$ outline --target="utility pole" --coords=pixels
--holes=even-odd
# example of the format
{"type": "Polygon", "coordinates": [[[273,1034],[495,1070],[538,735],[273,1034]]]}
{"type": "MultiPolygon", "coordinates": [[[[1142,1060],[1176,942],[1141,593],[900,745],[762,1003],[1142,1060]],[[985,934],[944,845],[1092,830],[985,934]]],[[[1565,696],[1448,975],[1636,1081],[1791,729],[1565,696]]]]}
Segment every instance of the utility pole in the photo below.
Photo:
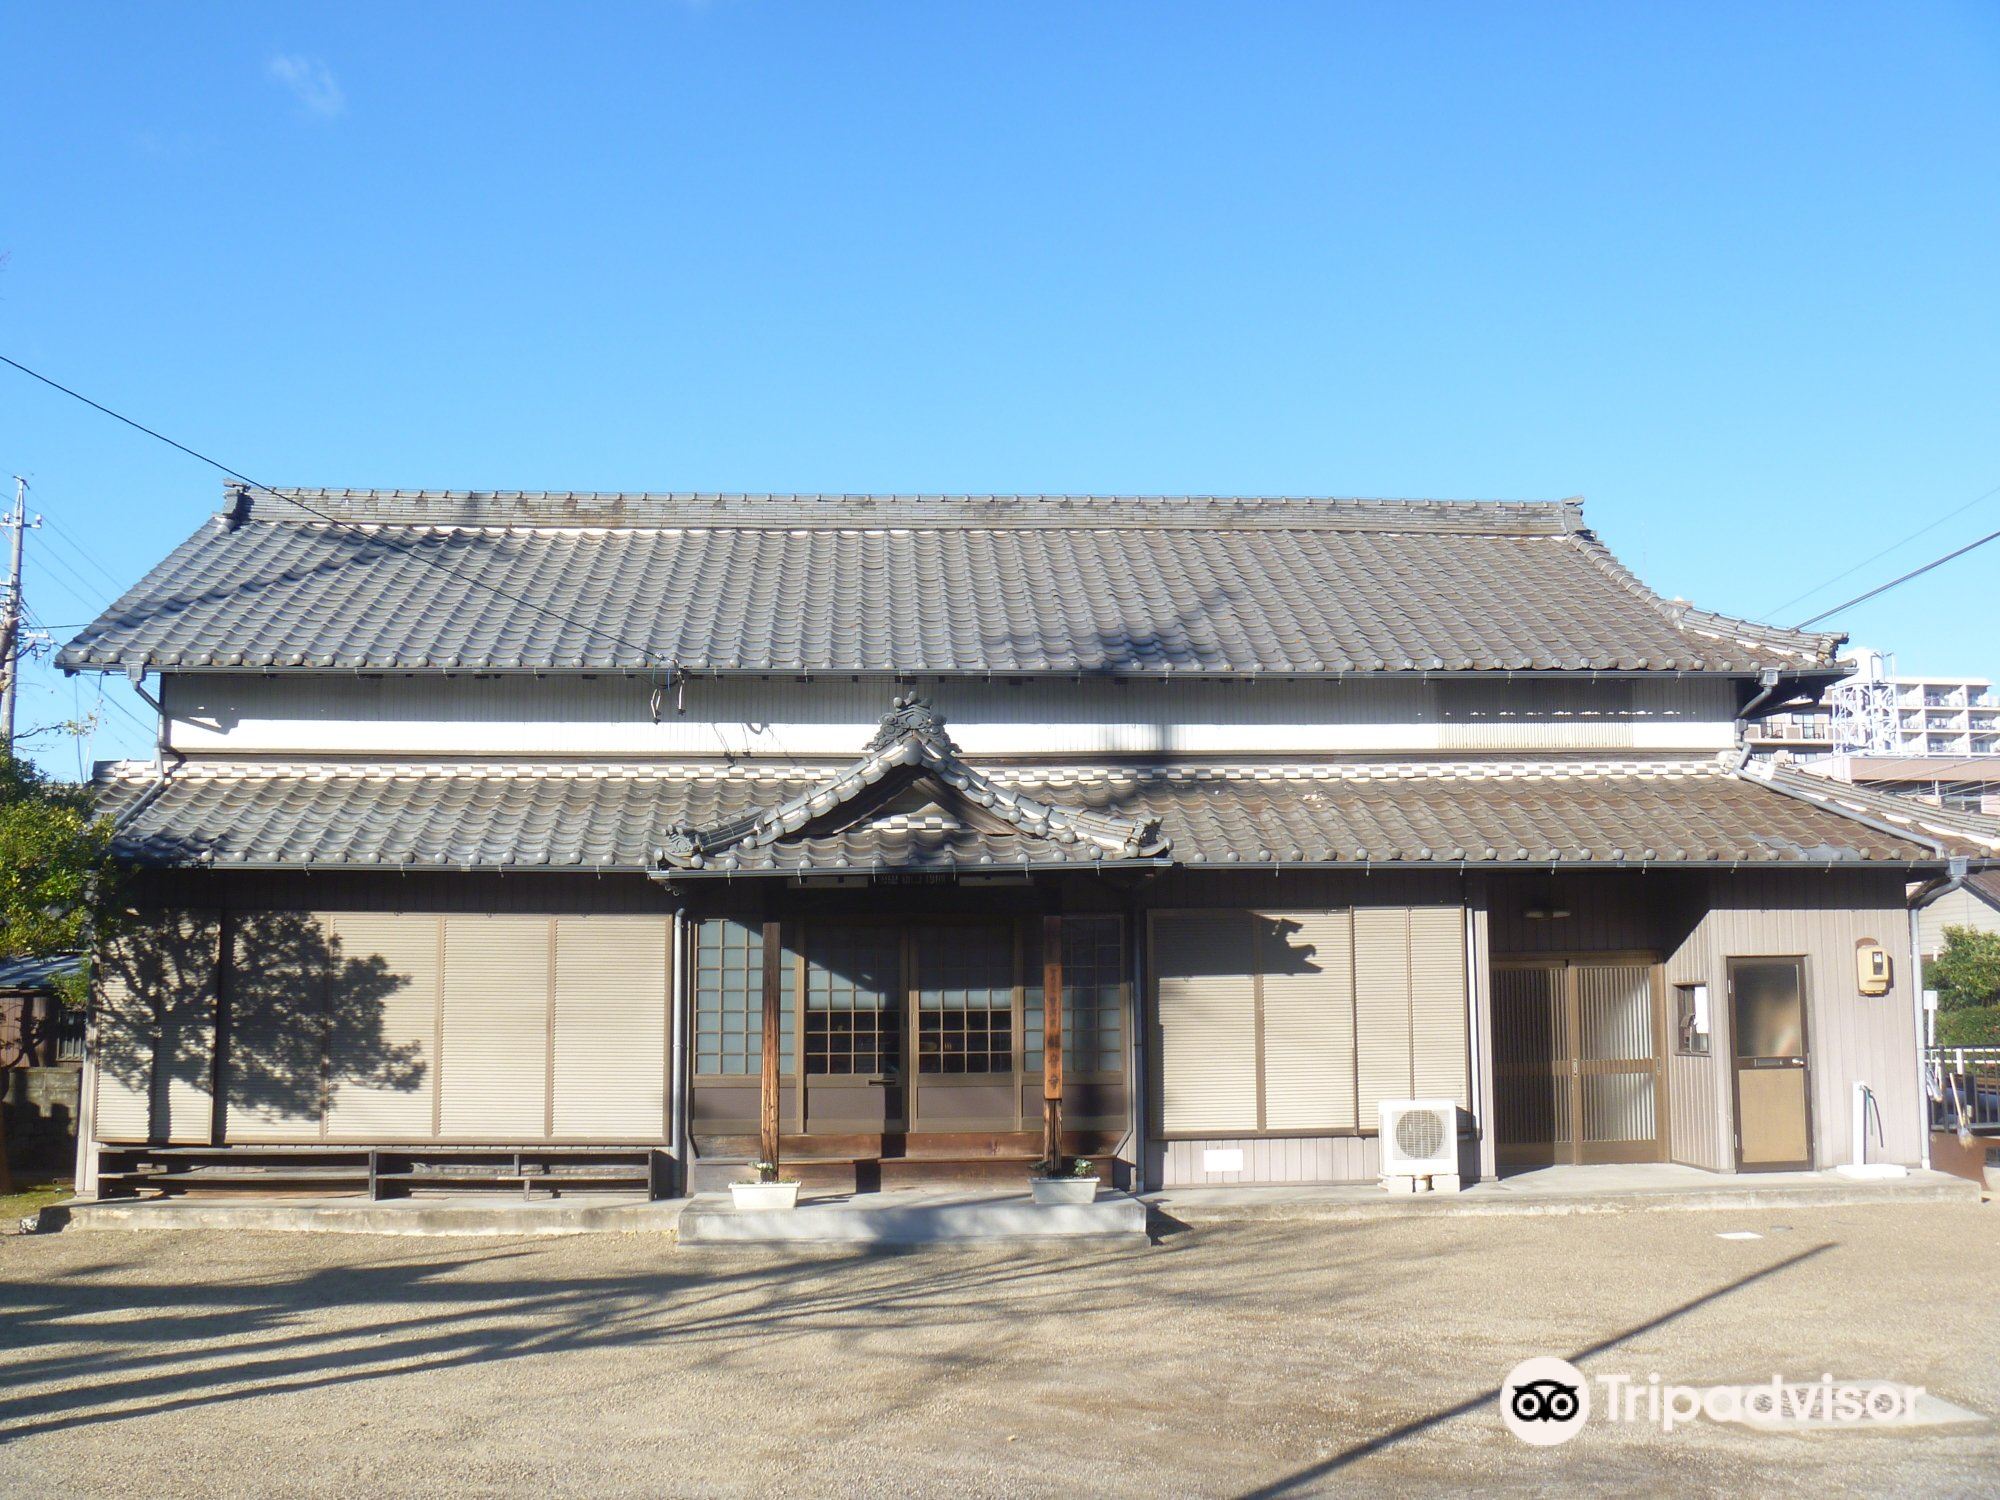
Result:
{"type": "Polygon", "coordinates": [[[14,747],[16,692],[18,678],[21,637],[23,549],[26,524],[25,500],[26,480],[17,474],[14,508],[6,523],[11,529],[11,557],[4,605],[0,605],[0,674],[4,674],[0,688],[0,745],[11,759],[14,747]]]}

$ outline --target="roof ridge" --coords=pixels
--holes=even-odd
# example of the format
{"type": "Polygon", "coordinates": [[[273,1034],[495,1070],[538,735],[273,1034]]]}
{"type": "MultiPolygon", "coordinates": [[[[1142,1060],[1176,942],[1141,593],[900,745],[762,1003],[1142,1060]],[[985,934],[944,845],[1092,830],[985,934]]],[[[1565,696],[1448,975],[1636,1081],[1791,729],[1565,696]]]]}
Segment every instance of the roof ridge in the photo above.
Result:
{"type": "Polygon", "coordinates": [[[1569,535],[1581,552],[1612,580],[1661,614],[1678,631],[1796,654],[1813,665],[1831,664],[1848,638],[1844,632],[1805,632],[1697,608],[1686,600],[1665,600],[1615,555],[1593,528],[1581,527],[1569,535]]]}
{"type": "Polygon", "coordinates": [[[220,517],[232,526],[246,522],[394,526],[441,530],[475,527],[559,527],[571,529],[763,529],[778,525],[812,528],[977,529],[1046,526],[1059,519],[1071,529],[1232,528],[1493,531],[1503,534],[1560,535],[1582,527],[1581,499],[1518,500],[1272,495],[1081,494],[455,490],[256,487],[227,482],[220,517]]]}

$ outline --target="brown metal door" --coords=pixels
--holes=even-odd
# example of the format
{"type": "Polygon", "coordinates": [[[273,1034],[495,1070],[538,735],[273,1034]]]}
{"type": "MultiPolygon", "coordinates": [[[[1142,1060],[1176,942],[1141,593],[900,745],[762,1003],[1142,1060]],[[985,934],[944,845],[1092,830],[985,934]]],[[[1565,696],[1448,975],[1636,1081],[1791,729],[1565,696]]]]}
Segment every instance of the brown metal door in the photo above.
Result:
{"type": "Polygon", "coordinates": [[[1662,1092],[1659,1000],[1650,963],[1576,963],[1567,967],[1576,1052],[1573,1073],[1577,1160],[1584,1163],[1645,1162],[1663,1159],[1659,1101],[1662,1092]]]}
{"type": "Polygon", "coordinates": [[[1730,959],[1729,970],[1734,1058],[1737,1159],[1738,1170],[1803,1170],[1811,1167],[1810,1098],[1803,960],[1797,957],[1730,959]]]}
{"type": "Polygon", "coordinates": [[[1517,1166],[1546,1165],[1574,1160],[1571,1022],[1565,968],[1559,963],[1496,966],[1493,978],[1493,1029],[1496,1082],[1496,1141],[1501,1164],[1517,1166]]]}
{"type": "Polygon", "coordinates": [[[1495,964],[1493,998],[1497,1153],[1503,1165],[1581,1164],[1664,1160],[1661,1001],[1656,966],[1646,959],[1608,956],[1602,959],[1525,959],[1495,964]]]}

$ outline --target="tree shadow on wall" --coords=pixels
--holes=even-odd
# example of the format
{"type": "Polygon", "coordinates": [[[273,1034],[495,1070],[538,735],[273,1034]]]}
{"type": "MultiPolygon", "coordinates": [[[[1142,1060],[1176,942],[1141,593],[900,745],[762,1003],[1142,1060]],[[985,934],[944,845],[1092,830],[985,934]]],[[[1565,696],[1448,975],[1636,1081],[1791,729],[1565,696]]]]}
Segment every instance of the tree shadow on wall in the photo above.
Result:
{"type": "MultiPolygon", "coordinates": [[[[387,1012],[414,982],[376,954],[351,958],[321,920],[307,913],[267,912],[238,915],[229,925],[231,952],[223,955],[223,926],[213,913],[177,912],[134,921],[104,946],[94,1036],[99,1070],[150,1102],[150,1137],[207,1140],[212,1130],[214,1082],[219,1064],[231,1113],[253,1120],[284,1121],[315,1134],[330,1093],[342,1085],[407,1093],[423,1087],[428,1067],[421,1043],[391,1040],[387,1012]]],[[[407,997],[426,1012],[430,997],[407,997]]]]}

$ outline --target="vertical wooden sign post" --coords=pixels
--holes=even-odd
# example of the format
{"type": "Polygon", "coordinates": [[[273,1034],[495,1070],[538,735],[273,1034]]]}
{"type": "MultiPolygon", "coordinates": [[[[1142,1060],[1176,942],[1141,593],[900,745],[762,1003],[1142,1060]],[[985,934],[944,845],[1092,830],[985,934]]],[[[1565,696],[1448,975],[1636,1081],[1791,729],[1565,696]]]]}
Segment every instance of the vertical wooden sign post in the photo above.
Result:
{"type": "Polygon", "coordinates": [[[1062,1169],[1063,1025],[1064,996],[1061,916],[1045,916],[1043,928],[1043,992],[1044,1030],[1043,1047],[1044,1155],[1049,1173],[1058,1175],[1062,1169]]]}
{"type": "Polygon", "coordinates": [[[760,1158],[770,1164],[775,1177],[780,1164],[779,1118],[780,1038],[782,1014],[782,944],[780,923],[767,921],[762,926],[762,1030],[760,1113],[760,1158]]]}

